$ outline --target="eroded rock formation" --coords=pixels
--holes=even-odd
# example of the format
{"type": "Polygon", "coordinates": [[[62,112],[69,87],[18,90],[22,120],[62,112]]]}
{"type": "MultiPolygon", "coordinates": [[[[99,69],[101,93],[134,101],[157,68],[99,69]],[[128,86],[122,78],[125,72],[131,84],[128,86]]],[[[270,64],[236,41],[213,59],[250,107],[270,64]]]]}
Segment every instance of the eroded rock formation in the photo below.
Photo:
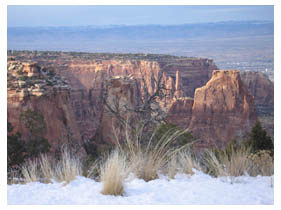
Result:
{"type": "Polygon", "coordinates": [[[257,109],[258,114],[262,115],[267,114],[272,115],[274,110],[274,85],[272,81],[270,81],[268,77],[264,74],[260,72],[241,72],[241,77],[244,83],[248,88],[250,92],[254,97],[254,99],[257,109]]]}
{"type": "Polygon", "coordinates": [[[192,115],[192,110],[193,102],[194,102],[193,98],[186,97],[184,98],[177,98],[172,101],[167,113],[167,120],[168,122],[179,126],[183,128],[187,128],[189,125],[192,115]]]}
{"type": "Polygon", "coordinates": [[[163,71],[163,81],[167,90],[166,94],[170,96],[164,100],[158,101],[162,108],[166,111],[170,105],[174,97],[193,97],[195,89],[202,86],[208,81],[212,71],[217,68],[211,59],[197,58],[189,58],[163,55],[137,54],[120,55],[114,54],[69,53],[43,52],[41,57],[39,51],[36,55],[31,52],[25,52],[13,58],[25,60],[29,59],[38,63],[48,69],[53,70],[68,81],[72,89],[71,93],[72,103],[75,113],[75,117],[79,127],[81,135],[83,139],[90,139],[97,131],[100,126],[102,109],[102,105],[101,96],[104,90],[105,85],[104,81],[115,76],[126,76],[130,75],[137,79],[141,80],[139,89],[143,92],[144,83],[150,93],[155,89],[155,81],[163,71]]]}
{"type": "MultiPolygon", "coordinates": [[[[109,115],[104,105],[103,96],[107,90],[109,94],[108,100],[112,105],[115,97],[121,100],[119,105],[125,104],[134,106],[143,95],[146,88],[149,93],[155,91],[157,78],[163,73],[163,79],[165,93],[168,97],[163,98],[159,97],[158,102],[162,110],[167,112],[167,120],[182,127],[190,129],[194,135],[201,139],[201,146],[222,146],[235,137],[241,137],[248,131],[256,119],[254,100],[246,86],[253,87],[254,95],[257,94],[256,100],[262,104],[267,102],[262,99],[267,92],[265,87],[261,94],[256,86],[251,82],[244,84],[241,79],[238,71],[213,71],[216,67],[212,60],[158,55],[147,55],[139,54],[135,55],[79,54],[63,53],[59,54],[49,53],[43,56],[34,56],[31,52],[27,57],[33,61],[36,61],[45,68],[38,67],[33,63],[23,71],[27,78],[43,77],[49,72],[55,72],[63,78],[61,81],[68,81],[68,86],[59,80],[55,74],[43,82],[35,82],[33,87],[25,87],[27,82],[17,78],[15,83],[11,82],[11,87],[8,91],[8,107],[25,110],[27,106],[47,113],[45,117],[49,123],[49,139],[58,139],[66,133],[58,131],[65,128],[65,121],[73,133],[82,141],[91,139],[99,134],[100,139],[105,142],[113,142],[110,136],[114,136],[112,128],[113,117],[109,115]],[[50,123],[57,116],[58,123],[50,123]],[[54,111],[50,111],[47,107],[54,107],[54,111]],[[67,111],[69,116],[65,116],[67,111]]],[[[14,81],[13,77],[20,78],[12,69],[11,63],[8,67],[9,72],[13,72],[10,76],[10,81],[14,81]]],[[[23,110],[12,112],[8,110],[8,116],[15,124],[16,118],[12,113],[18,113],[23,110]]],[[[26,59],[23,55],[13,59],[26,59]]],[[[251,77],[245,76],[246,80],[251,77]]]]}
{"type": "Polygon", "coordinates": [[[263,127],[264,127],[269,135],[273,138],[274,136],[274,86],[273,81],[269,80],[268,76],[260,72],[241,72],[241,77],[244,83],[248,88],[250,92],[254,97],[254,101],[256,106],[257,112],[258,115],[263,127]]]}
{"type": "Polygon", "coordinates": [[[235,138],[241,138],[248,131],[249,131],[257,119],[253,97],[249,92],[246,85],[242,81],[239,74],[239,71],[231,70],[227,71],[217,70],[213,72],[212,77],[205,86],[196,89],[194,97],[194,101],[192,109],[192,116],[189,127],[193,134],[201,140],[201,144],[210,145],[221,147],[225,145],[235,138]]]}
{"type": "MultiPolygon", "coordinates": [[[[67,83],[58,76],[50,74],[35,63],[22,63],[14,61],[8,61],[8,86],[7,93],[8,121],[14,126],[14,132],[19,131],[26,140],[28,136],[28,131],[20,117],[25,111],[30,110],[35,111],[43,116],[46,126],[43,135],[49,142],[51,146],[51,151],[53,151],[68,141],[71,134],[73,140],[77,143],[81,143],[81,138],[78,126],[76,122],[73,108],[71,104],[70,88],[67,83]]],[[[81,149],[81,154],[84,154],[81,149]]]]}
{"type": "Polygon", "coordinates": [[[138,89],[136,81],[133,77],[127,76],[116,76],[106,81],[107,85],[107,90],[105,102],[102,109],[101,115],[102,115],[100,127],[100,130],[102,141],[108,143],[116,143],[116,141],[121,141],[120,137],[123,136],[120,132],[125,133],[125,131],[121,129],[120,130],[121,126],[125,126],[121,123],[130,123],[130,121],[133,116],[134,112],[130,111],[135,109],[137,102],[138,98],[137,97],[138,89]],[[124,120],[125,122],[119,121],[124,120]],[[113,114],[116,113],[117,115],[113,114]]]}

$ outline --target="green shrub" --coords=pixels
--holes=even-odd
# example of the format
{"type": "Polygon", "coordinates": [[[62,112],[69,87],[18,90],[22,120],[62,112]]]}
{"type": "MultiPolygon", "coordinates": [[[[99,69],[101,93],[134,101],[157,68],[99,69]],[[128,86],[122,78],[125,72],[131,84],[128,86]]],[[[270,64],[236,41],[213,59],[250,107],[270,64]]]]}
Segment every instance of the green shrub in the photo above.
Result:
{"type": "Polygon", "coordinates": [[[29,132],[28,138],[26,141],[26,145],[25,145],[27,153],[28,158],[36,157],[40,154],[49,152],[50,148],[50,144],[49,144],[47,139],[43,137],[44,132],[46,127],[46,124],[44,118],[42,114],[36,111],[31,111],[33,110],[28,109],[20,115],[20,119],[21,121],[28,130],[29,132]]]}
{"type": "Polygon", "coordinates": [[[20,119],[21,121],[24,125],[29,131],[32,135],[42,135],[42,133],[46,127],[46,124],[44,118],[42,114],[36,111],[34,111],[30,109],[29,109],[20,114],[20,119]]]}
{"type": "Polygon", "coordinates": [[[26,155],[25,142],[22,140],[21,135],[18,131],[16,134],[12,134],[13,128],[12,124],[8,122],[7,125],[8,130],[7,143],[7,163],[8,171],[12,169],[13,168],[17,167],[24,162],[25,157],[26,159],[26,155]]]}
{"type": "Polygon", "coordinates": [[[261,123],[258,121],[257,121],[251,130],[248,141],[246,143],[247,146],[251,146],[252,150],[251,151],[252,153],[256,153],[261,150],[269,150],[271,155],[272,156],[273,156],[274,150],[274,145],[272,140],[270,136],[268,136],[266,131],[262,128],[261,123]]]}
{"type": "Polygon", "coordinates": [[[50,151],[50,143],[49,145],[48,140],[42,137],[35,138],[33,137],[30,139],[29,139],[25,146],[26,148],[28,158],[29,157],[37,157],[40,155],[38,154],[46,153],[50,151]]]}
{"type": "Polygon", "coordinates": [[[166,135],[173,135],[173,133],[177,132],[181,132],[182,134],[176,137],[170,144],[171,148],[180,147],[188,144],[195,141],[196,139],[197,138],[193,137],[191,133],[186,131],[184,133],[184,129],[173,124],[169,123],[162,123],[159,127],[155,128],[154,132],[155,132],[154,136],[152,140],[152,144],[155,144],[164,139],[163,137],[166,135]]]}
{"type": "Polygon", "coordinates": [[[27,81],[29,77],[27,76],[22,76],[21,75],[20,80],[25,81],[27,81]]]}
{"type": "Polygon", "coordinates": [[[18,76],[19,75],[23,75],[23,73],[21,69],[20,69],[18,70],[17,71],[18,76]]]}
{"type": "Polygon", "coordinates": [[[273,175],[274,171],[274,166],[273,159],[271,156],[270,151],[266,150],[261,150],[254,154],[253,153],[248,156],[248,160],[249,159],[251,163],[251,167],[249,171],[249,175],[254,176],[260,175],[265,176],[269,176],[273,175]]]}

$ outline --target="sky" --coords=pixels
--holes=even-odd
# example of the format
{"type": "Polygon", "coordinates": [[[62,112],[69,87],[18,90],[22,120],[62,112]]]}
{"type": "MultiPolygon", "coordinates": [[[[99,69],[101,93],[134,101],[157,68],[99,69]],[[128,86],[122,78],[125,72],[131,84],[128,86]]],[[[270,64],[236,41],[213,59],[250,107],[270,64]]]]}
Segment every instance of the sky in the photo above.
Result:
{"type": "Polygon", "coordinates": [[[68,26],[107,25],[141,25],[150,24],[175,25],[189,23],[198,23],[211,22],[228,21],[232,20],[236,21],[261,20],[274,21],[274,16],[273,14],[274,6],[29,6],[25,5],[21,6],[8,5],[8,18],[7,23],[8,27],[25,26],[25,27],[44,26],[68,26]]]}

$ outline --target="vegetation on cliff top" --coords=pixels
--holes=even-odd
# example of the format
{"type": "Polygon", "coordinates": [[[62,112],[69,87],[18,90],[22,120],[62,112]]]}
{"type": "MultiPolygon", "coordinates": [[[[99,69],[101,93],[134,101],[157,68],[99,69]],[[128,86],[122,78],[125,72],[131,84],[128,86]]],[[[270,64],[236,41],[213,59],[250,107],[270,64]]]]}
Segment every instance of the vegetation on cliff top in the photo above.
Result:
{"type": "Polygon", "coordinates": [[[24,59],[28,57],[37,58],[43,58],[54,59],[63,58],[67,60],[67,59],[80,58],[92,60],[109,60],[113,59],[120,60],[139,60],[160,61],[164,61],[187,60],[199,60],[204,58],[193,57],[177,56],[176,56],[165,54],[159,54],[131,53],[100,53],[78,52],[74,52],[52,51],[32,51],[24,50],[20,51],[16,50],[8,50],[7,52],[10,59],[14,56],[19,60],[24,59]]]}

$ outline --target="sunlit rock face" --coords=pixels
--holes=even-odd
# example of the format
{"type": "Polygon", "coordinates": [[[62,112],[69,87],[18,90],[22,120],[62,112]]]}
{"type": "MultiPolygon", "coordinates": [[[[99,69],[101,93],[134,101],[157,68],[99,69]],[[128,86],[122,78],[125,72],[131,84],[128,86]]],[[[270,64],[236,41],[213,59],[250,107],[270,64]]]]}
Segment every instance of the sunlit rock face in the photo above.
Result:
{"type": "MultiPolygon", "coordinates": [[[[34,106],[39,109],[35,104],[44,102],[34,102],[39,98],[50,95],[50,100],[45,102],[50,107],[55,106],[54,110],[58,109],[58,112],[45,109],[40,111],[54,114],[46,117],[51,123],[51,118],[55,118],[55,113],[64,123],[60,125],[48,125],[53,126],[48,135],[54,135],[56,139],[60,135],[59,129],[64,129],[65,123],[71,127],[72,134],[82,141],[92,139],[98,131],[105,141],[111,142],[112,133],[106,132],[109,128],[113,118],[105,113],[103,95],[106,90],[112,98],[117,96],[120,100],[121,105],[134,106],[146,91],[153,93],[156,88],[156,81],[163,73],[162,80],[167,98],[158,97],[157,101],[162,110],[166,112],[168,122],[175,124],[184,128],[189,128],[195,136],[199,138],[202,145],[212,145],[222,146],[228,143],[231,139],[243,136],[250,128],[256,119],[254,99],[247,89],[252,90],[247,82],[243,83],[238,72],[234,70],[224,71],[219,71],[211,59],[199,58],[190,58],[161,55],[130,54],[126,55],[112,54],[94,54],[48,53],[41,56],[31,54],[18,56],[24,61],[25,56],[32,61],[29,67],[23,67],[24,73],[29,78],[35,78],[41,75],[45,75],[43,69],[47,72],[54,72],[61,77],[63,81],[68,81],[67,85],[62,83],[51,86],[46,85],[42,89],[42,84],[38,83],[33,87],[21,88],[17,90],[9,89],[8,106],[12,107],[23,102],[31,95],[35,98],[29,106],[34,106]],[[36,68],[34,61],[44,68],[36,68]]],[[[26,87],[26,81],[17,80],[17,86],[26,87]]],[[[8,110],[8,115],[13,116],[12,112],[8,110]]],[[[265,103],[260,96],[260,103],[265,103]]],[[[8,69],[15,68],[10,65],[8,69]]]]}
{"type": "Polygon", "coordinates": [[[213,71],[212,76],[205,86],[196,89],[194,97],[194,101],[192,109],[192,117],[189,126],[190,129],[195,136],[199,138],[202,145],[209,145],[221,147],[225,145],[235,138],[242,138],[255,122],[257,118],[255,109],[254,98],[249,92],[246,85],[242,81],[240,77],[239,71],[231,70],[226,71],[222,70],[213,71]]]}
{"type": "Polygon", "coordinates": [[[151,93],[155,90],[156,86],[155,82],[163,72],[162,80],[165,85],[165,94],[169,97],[157,100],[164,111],[167,111],[174,98],[187,97],[193,97],[195,89],[202,86],[208,81],[213,70],[217,68],[211,59],[199,58],[189,58],[163,55],[137,54],[120,55],[116,54],[83,54],[59,53],[57,56],[56,53],[46,53],[42,56],[36,56],[31,53],[27,55],[22,54],[21,57],[27,57],[32,60],[36,61],[41,65],[49,69],[53,69],[58,74],[67,80],[72,89],[71,92],[72,104],[75,114],[75,116],[82,138],[88,140],[96,133],[100,126],[102,115],[101,116],[103,104],[101,100],[105,85],[105,80],[115,76],[131,76],[140,81],[139,83],[140,94],[144,95],[144,86],[151,93]]]}
{"type": "MultiPolygon", "coordinates": [[[[8,77],[7,100],[7,108],[8,120],[14,128],[14,132],[21,132],[23,139],[28,139],[28,132],[20,118],[21,114],[28,110],[35,111],[43,116],[46,126],[42,134],[49,142],[51,146],[51,151],[54,151],[62,145],[67,143],[70,134],[75,142],[82,143],[78,126],[75,119],[75,113],[72,106],[71,89],[67,83],[58,76],[50,74],[43,69],[38,65],[34,63],[26,63],[16,62],[12,62],[8,62],[8,77]]],[[[81,148],[80,154],[84,153],[83,149],[81,148]]]]}

